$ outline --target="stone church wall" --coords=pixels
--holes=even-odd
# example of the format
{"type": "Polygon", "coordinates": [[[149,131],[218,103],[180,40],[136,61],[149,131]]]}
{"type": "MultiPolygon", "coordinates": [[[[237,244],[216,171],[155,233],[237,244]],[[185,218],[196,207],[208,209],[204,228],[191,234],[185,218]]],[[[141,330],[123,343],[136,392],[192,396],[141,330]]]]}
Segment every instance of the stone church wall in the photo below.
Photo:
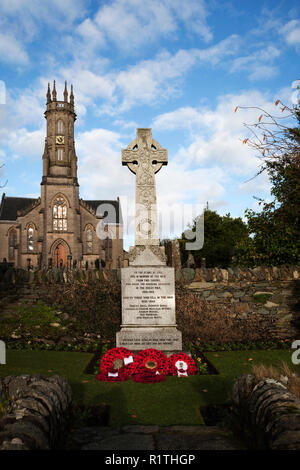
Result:
{"type": "Polygon", "coordinates": [[[16,229],[17,235],[17,243],[19,243],[20,234],[19,233],[19,229],[16,228],[17,224],[18,223],[10,222],[8,223],[2,222],[0,224],[0,261],[3,261],[4,257],[7,261],[9,261],[8,256],[8,235],[9,229],[13,227],[16,229]]]}
{"type": "Polygon", "coordinates": [[[30,259],[30,263],[34,266],[38,266],[39,252],[41,252],[41,243],[37,241],[41,235],[40,226],[40,205],[23,216],[19,216],[18,221],[20,225],[20,239],[18,251],[18,265],[26,268],[28,264],[28,259],[30,259]],[[30,224],[33,224],[34,228],[34,248],[32,252],[29,252],[28,249],[27,230],[30,224]]]}

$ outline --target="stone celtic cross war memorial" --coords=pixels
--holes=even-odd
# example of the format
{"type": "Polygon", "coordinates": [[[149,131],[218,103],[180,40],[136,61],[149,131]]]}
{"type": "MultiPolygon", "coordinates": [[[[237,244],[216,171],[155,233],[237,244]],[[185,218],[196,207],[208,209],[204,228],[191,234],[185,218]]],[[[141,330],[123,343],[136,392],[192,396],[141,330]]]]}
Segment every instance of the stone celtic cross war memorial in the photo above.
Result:
{"type": "Polygon", "coordinates": [[[152,138],[152,129],[137,129],[137,136],[122,152],[122,164],[127,166],[136,176],[135,246],[129,249],[129,266],[121,269],[122,295],[122,318],[121,331],[117,333],[116,340],[117,347],[126,347],[132,350],[137,351],[147,348],[155,348],[170,353],[182,351],[182,341],[181,332],[176,329],[174,268],[166,266],[166,257],[164,247],[159,244],[158,220],[156,198],[155,175],[168,161],[167,150],[161,148],[160,144],[152,138]]]}
{"type": "Polygon", "coordinates": [[[136,215],[135,238],[135,245],[159,245],[156,199],[155,178],[155,174],[161,169],[162,165],[167,165],[168,159],[167,150],[162,148],[158,143],[152,139],[152,133],[151,129],[137,129],[137,137],[126,149],[122,151],[122,164],[127,166],[136,176],[136,215]]]}

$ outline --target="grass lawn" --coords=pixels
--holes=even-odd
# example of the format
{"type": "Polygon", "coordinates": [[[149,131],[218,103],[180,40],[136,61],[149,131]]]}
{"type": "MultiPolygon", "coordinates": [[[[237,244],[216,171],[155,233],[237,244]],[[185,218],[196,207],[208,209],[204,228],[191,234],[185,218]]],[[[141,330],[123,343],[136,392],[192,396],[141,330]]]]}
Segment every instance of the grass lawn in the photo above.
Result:
{"type": "MultiPolygon", "coordinates": [[[[73,389],[74,401],[86,404],[96,404],[105,403],[111,405],[110,426],[118,426],[128,424],[156,424],[161,426],[174,425],[195,425],[204,424],[199,408],[211,404],[221,404],[228,401],[235,377],[241,374],[250,372],[252,364],[260,363],[278,365],[283,359],[291,366],[290,358],[292,353],[286,350],[214,352],[204,354],[218,371],[220,375],[198,375],[187,378],[167,377],[165,382],[154,384],[144,384],[136,383],[131,380],[120,383],[106,383],[98,381],[95,375],[85,374],[84,370],[94,355],[88,353],[43,351],[31,351],[7,350],[7,365],[0,365],[0,376],[28,374],[39,374],[46,376],[57,374],[65,376],[73,389]]],[[[299,372],[300,366],[294,366],[299,372]]]]}
{"type": "Polygon", "coordinates": [[[300,373],[300,365],[293,365],[291,361],[292,351],[286,350],[263,350],[247,351],[209,352],[205,353],[206,358],[210,361],[221,375],[227,375],[236,377],[240,375],[250,373],[252,365],[257,365],[262,364],[269,366],[279,367],[282,362],[286,362],[290,369],[294,370],[295,372],[300,373]]]}

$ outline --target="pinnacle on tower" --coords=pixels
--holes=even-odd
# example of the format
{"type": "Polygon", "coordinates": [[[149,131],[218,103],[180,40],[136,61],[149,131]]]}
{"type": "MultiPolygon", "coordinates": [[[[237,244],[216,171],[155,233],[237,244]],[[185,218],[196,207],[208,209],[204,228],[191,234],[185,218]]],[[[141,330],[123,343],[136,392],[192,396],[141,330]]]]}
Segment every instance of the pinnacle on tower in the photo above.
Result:
{"type": "Polygon", "coordinates": [[[54,101],[56,101],[57,94],[56,92],[55,83],[55,79],[54,81],[52,95],[53,102],[54,101]]]}
{"type": "Polygon", "coordinates": [[[67,81],[65,81],[64,97],[64,101],[67,102],[68,100],[68,96],[67,85],[67,81]]]}
{"type": "Polygon", "coordinates": [[[74,105],[74,99],[73,90],[73,86],[71,83],[70,101],[70,104],[74,105]]]}
{"type": "Polygon", "coordinates": [[[47,100],[47,104],[51,102],[51,98],[50,87],[49,81],[48,84],[48,88],[46,96],[47,100]]]}

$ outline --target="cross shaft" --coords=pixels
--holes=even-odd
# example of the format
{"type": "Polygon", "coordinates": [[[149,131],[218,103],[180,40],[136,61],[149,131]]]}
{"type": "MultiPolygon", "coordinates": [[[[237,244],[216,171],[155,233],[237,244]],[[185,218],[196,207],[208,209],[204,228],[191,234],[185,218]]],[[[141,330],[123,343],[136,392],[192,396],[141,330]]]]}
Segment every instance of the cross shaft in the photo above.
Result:
{"type": "Polygon", "coordinates": [[[136,176],[136,207],[135,230],[135,245],[159,245],[158,225],[155,180],[155,174],[161,169],[162,165],[166,165],[168,161],[167,149],[162,149],[157,142],[152,139],[152,129],[137,129],[137,136],[135,140],[128,145],[127,149],[122,150],[122,164],[127,166],[136,176]]]}

